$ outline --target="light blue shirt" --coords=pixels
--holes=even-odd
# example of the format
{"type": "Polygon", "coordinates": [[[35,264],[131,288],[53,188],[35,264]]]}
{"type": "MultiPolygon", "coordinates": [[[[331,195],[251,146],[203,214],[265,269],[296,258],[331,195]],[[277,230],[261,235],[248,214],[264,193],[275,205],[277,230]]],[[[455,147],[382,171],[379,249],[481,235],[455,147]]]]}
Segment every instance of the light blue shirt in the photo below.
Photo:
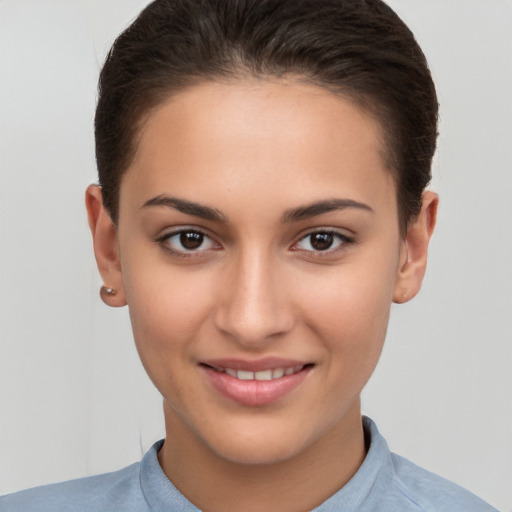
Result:
{"type": "MultiPolygon", "coordinates": [[[[340,490],[317,508],[314,512],[496,512],[494,508],[459,486],[416,466],[404,458],[390,452],[389,447],[370,418],[364,418],[365,430],[370,439],[370,446],[365,460],[353,478],[340,490]]],[[[36,488],[0,497],[0,512],[199,512],[198,508],[191,503],[176,489],[163,472],[158,463],[157,453],[163,442],[159,440],[144,456],[142,461],[115,472],[36,488]]]]}

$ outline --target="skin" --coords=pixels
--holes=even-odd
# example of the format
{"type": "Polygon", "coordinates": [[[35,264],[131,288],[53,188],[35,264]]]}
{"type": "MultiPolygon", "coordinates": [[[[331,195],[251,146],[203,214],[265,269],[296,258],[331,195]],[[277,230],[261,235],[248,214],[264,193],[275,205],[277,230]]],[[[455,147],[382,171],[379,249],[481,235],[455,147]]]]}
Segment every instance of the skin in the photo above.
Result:
{"type": "Polygon", "coordinates": [[[119,223],[115,227],[103,207],[98,186],[88,188],[86,199],[98,266],[105,284],[117,293],[103,298],[111,307],[128,304],[137,348],[147,372],[163,396],[167,437],[158,459],[165,473],[188,499],[205,511],[310,510],[324,501],[354,476],[365,455],[359,396],[378,362],[385,337],[391,303],[409,301],[419,290],[426,266],[428,242],[435,224],[437,195],[426,191],[420,215],[410,223],[406,236],[400,237],[395,184],[385,164],[379,124],[354,104],[321,88],[289,80],[243,81],[231,83],[204,83],[182,91],[151,113],[142,129],[135,158],[121,181],[119,223]],[[218,392],[206,377],[201,361],[230,357],[253,361],[268,356],[299,360],[314,365],[300,384],[282,398],[262,406],[241,405],[218,392]],[[193,212],[183,213],[169,203],[144,205],[151,199],[170,196],[214,209],[223,219],[206,219],[193,212]],[[185,253],[176,232],[193,228],[208,234],[198,249],[185,253]],[[351,206],[298,216],[298,208],[333,199],[351,200],[351,206]],[[334,230],[333,245],[326,250],[314,250],[311,234],[334,230]]]}

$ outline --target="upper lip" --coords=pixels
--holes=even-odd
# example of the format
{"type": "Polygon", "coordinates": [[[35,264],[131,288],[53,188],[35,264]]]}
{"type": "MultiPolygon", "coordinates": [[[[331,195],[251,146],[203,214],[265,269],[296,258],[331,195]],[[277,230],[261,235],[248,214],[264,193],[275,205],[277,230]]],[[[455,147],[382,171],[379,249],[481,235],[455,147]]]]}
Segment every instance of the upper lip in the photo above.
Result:
{"type": "Polygon", "coordinates": [[[287,368],[291,367],[304,366],[312,362],[273,357],[267,357],[256,360],[247,360],[235,358],[212,359],[201,361],[201,364],[213,367],[225,369],[225,368],[255,372],[267,370],[272,370],[278,368],[287,368]]]}

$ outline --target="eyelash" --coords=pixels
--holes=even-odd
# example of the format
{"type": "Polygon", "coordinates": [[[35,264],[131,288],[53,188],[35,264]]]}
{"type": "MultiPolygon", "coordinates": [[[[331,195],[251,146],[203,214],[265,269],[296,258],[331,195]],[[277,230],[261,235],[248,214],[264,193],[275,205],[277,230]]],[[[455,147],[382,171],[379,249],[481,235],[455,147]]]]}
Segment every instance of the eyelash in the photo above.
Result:
{"type": "MultiPolygon", "coordinates": [[[[200,229],[193,227],[195,228],[182,228],[159,237],[156,240],[164,249],[179,257],[189,258],[198,256],[206,251],[215,250],[221,246],[210,236],[205,232],[200,229]],[[172,238],[181,236],[187,234],[198,235],[202,237],[201,244],[202,246],[205,241],[210,241],[211,244],[215,246],[207,249],[199,249],[201,248],[189,249],[185,248],[179,249],[173,249],[169,243],[172,238]]],[[[181,243],[181,239],[180,241],[177,243],[181,243]]]]}
{"type": "MultiPolygon", "coordinates": [[[[200,229],[195,228],[182,228],[157,238],[156,241],[166,250],[179,257],[187,258],[200,256],[204,252],[212,250],[216,250],[221,247],[210,235],[200,229]],[[184,235],[199,235],[202,239],[199,247],[190,249],[185,248],[179,249],[172,248],[169,242],[174,237],[180,237],[184,235]],[[215,247],[209,247],[205,249],[200,249],[206,240],[215,247]]],[[[296,251],[301,251],[309,254],[314,257],[323,257],[337,252],[345,246],[355,243],[353,239],[335,230],[329,229],[316,229],[304,235],[296,242],[293,245],[291,250],[296,251]],[[326,249],[313,249],[311,242],[312,235],[326,235],[334,239],[326,249]],[[312,249],[303,249],[296,246],[309,238],[309,245],[312,249]],[[334,248],[330,247],[334,244],[336,244],[334,248]]],[[[178,243],[183,245],[180,239],[178,243]]]]}
{"type": "Polygon", "coordinates": [[[312,248],[311,239],[312,235],[326,235],[333,238],[331,244],[325,250],[317,249],[304,249],[298,248],[293,250],[306,252],[315,257],[324,257],[328,255],[331,255],[341,250],[346,246],[354,243],[353,239],[333,229],[318,229],[318,228],[302,236],[294,245],[294,247],[298,246],[302,242],[309,239],[309,244],[312,248]],[[337,242],[337,244],[334,248],[330,247],[337,242]]]}

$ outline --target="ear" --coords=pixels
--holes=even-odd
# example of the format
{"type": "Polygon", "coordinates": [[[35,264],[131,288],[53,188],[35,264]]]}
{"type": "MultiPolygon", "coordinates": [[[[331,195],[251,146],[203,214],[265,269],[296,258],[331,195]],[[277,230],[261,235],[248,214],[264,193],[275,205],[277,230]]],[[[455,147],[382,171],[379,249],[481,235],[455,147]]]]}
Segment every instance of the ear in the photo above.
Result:
{"type": "Polygon", "coordinates": [[[116,228],[109,214],[104,207],[102,198],[101,189],[98,185],[91,185],[87,188],[85,199],[90,230],[92,235],[95,255],[98,268],[101,276],[105,284],[101,289],[101,299],[108,305],[112,307],[121,307],[126,305],[126,300],[121,268],[119,250],[119,246],[116,228]]]}
{"type": "Polygon", "coordinates": [[[410,222],[405,238],[402,243],[399,269],[393,297],[394,303],[404,303],[410,300],[419,292],[426,269],[427,261],[428,245],[435,227],[439,200],[437,194],[430,191],[425,191],[422,197],[422,207],[420,212],[417,217],[410,222]]]}

